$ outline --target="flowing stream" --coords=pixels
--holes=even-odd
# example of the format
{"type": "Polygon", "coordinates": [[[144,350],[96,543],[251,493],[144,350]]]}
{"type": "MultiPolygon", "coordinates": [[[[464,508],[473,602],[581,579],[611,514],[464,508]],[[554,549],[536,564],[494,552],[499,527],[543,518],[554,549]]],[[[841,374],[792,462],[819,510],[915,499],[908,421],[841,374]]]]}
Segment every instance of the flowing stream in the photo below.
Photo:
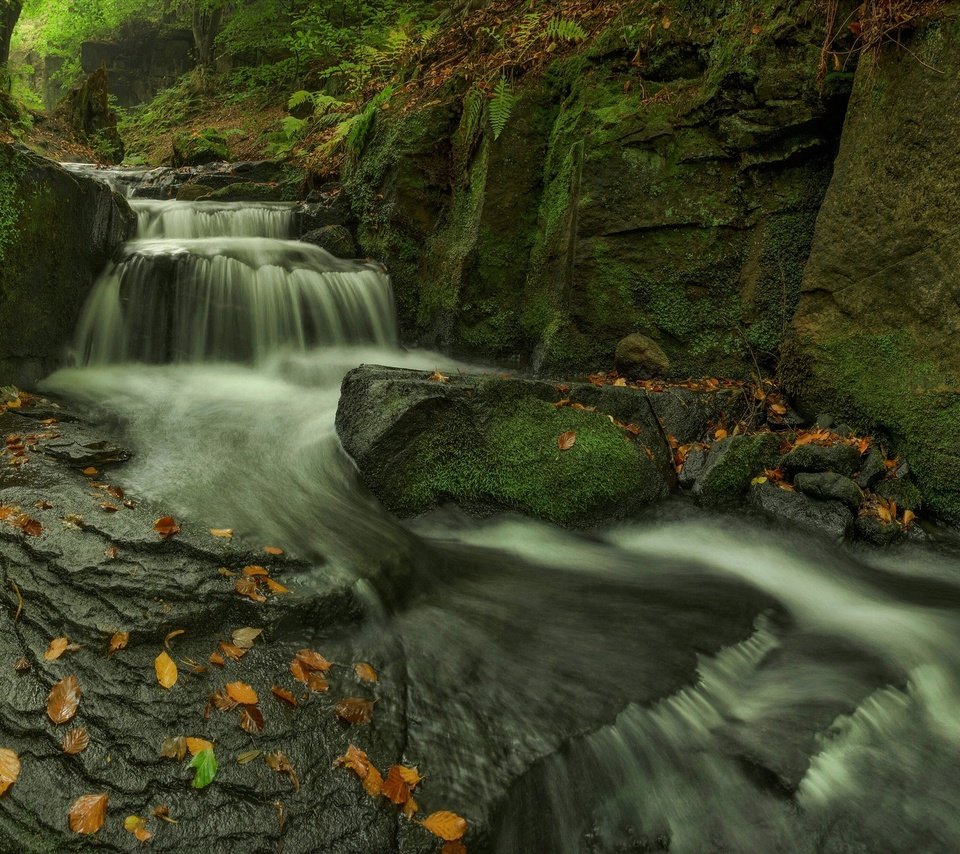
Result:
{"type": "Polygon", "coordinates": [[[459,367],[441,355],[399,349],[389,279],[377,266],[344,261],[289,238],[292,212],[287,205],[137,202],[140,232],[97,284],[77,331],[73,366],[50,377],[46,388],[86,404],[122,424],[138,454],[125,470],[124,485],[181,515],[323,559],[364,591],[372,607],[358,643],[407,662],[407,755],[432,762],[431,786],[481,829],[477,850],[513,852],[955,852],[960,846],[960,560],[932,547],[885,553],[841,549],[746,518],[713,516],[677,500],[626,526],[581,535],[511,516],[478,521],[447,509],[405,526],[390,518],[360,486],[333,428],[343,373],[363,362],[448,370],[459,367]]]}

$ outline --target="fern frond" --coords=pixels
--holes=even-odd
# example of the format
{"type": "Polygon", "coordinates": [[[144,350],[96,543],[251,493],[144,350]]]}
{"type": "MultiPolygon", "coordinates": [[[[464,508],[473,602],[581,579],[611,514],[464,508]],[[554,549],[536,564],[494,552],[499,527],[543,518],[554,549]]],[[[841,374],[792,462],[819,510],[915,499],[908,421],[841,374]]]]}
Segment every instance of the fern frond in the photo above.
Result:
{"type": "Polygon", "coordinates": [[[564,18],[552,18],[548,24],[547,29],[547,35],[551,40],[556,41],[578,43],[584,41],[587,37],[587,33],[580,24],[573,20],[564,18]]]}
{"type": "Polygon", "coordinates": [[[505,76],[502,75],[496,86],[489,107],[490,122],[494,133],[494,140],[499,139],[509,120],[517,99],[513,93],[510,85],[505,76]]]}
{"type": "Polygon", "coordinates": [[[313,99],[313,95],[311,92],[304,90],[299,90],[291,95],[288,101],[287,108],[291,110],[295,109],[313,99]]]}
{"type": "Polygon", "coordinates": [[[515,37],[517,44],[521,47],[525,47],[541,35],[541,20],[539,15],[535,13],[528,13],[520,24],[515,37]]]}

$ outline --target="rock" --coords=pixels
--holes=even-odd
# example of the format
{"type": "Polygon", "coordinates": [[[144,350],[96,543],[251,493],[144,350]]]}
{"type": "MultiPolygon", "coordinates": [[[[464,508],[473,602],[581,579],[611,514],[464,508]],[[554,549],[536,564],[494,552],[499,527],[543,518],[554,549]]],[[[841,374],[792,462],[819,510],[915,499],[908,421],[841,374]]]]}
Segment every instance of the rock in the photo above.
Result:
{"type": "Polygon", "coordinates": [[[960,148],[954,143],[960,132],[960,29],[934,19],[861,57],[832,181],[820,214],[796,312],[779,371],[786,389],[812,411],[829,410],[846,420],[880,430],[896,439],[896,449],[909,458],[927,507],[946,519],[960,521],[960,402],[955,391],[960,365],[957,331],[960,326],[960,242],[956,238],[957,202],[960,197],[960,148]]]}
{"type": "Polygon", "coordinates": [[[848,507],[855,513],[863,502],[863,494],[859,486],[851,479],[832,472],[800,472],[795,477],[793,483],[797,490],[802,493],[816,499],[838,501],[848,507]]]}
{"type": "Polygon", "coordinates": [[[207,129],[197,132],[179,132],[173,137],[170,165],[174,167],[191,166],[196,166],[229,160],[229,151],[227,138],[221,132],[211,129],[207,129]]]}
{"type": "Polygon", "coordinates": [[[855,532],[857,537],[873,545],[880,546],[887,546],[902,538],[903,531],[900,525],[895,522],[885,522],[874,515],[860,515],[855,522],[855,532]]]}
{"type": "Polygon", "coordinates": [[[674,480],[672,456],[645,396],[627,388],[573,386],[565,396],[596,402],[598,413],[554,406],[561,396],[553,385],[540,381],[461,375],[438,381],[425,373],[365,365],[346,375],[335,422],[344,448],[354,459],[364,482],[388,509],[401,516],[418,515],[448,499],[474,512],[517,511],[562,524],[584,526],[623,518],[668,495],[674,480]],[[560,435],[575,433],[575,442],[567,451],[557,448],[560,435]],[[608,414],[633,426],[637,438],[612,424],[608,414]]]}
{"type": "Polygon", "coordinates": [[[859,468],[860,453],[856,447],[840,443],[829,445],[806,444],[796,447],[782,458],[780,465],[791,477],[799,472],[833,472],[847,476],[851,475],[859,468]]]}
{"type": "Polygon", "coordinates": [[[806,530],[821,534],[834,541],[842,540],[849,533],[854,520],[853,513],[840,501],[821,501],[797,491],[783,489],[769,482],[765,482],[752,487],[750,491],[750,501],[769,515],[781,519],[806,530]]]}
{"type": "Polygon", "coordinates": [[[695,483],[693,491],[703,503],[712,505],[726,503],[747,493],[753,479],[765,469],[773,466],[776,461],[779,441],[773,433],[761,433],[754,435],[729,436],[714,443],[710,450],[706,463],[695,483]]]}
{"type": "Polygon", "coordinates": [[[861,468],[857,478],[857,483],[863,489],[867,489],[871,488],[881,479],[886,475],[886,468],[883,454],[876,447],[870,449],[869,453],[865,459],[861,461],[861,468]]]}
{"type": "Polygon", "coordinates": [[[211,198],[220,201],[260,201],[273,202],[287,200],[287,191],[282,185],[268,184],[251,181],[243,181],[230,184],[214,191],[211,198]]]}
{"type": "Polygon", "coordinates": [[[189,182],[180,186],[176,193],[176,199],[182,201],[194,201],[209,197],[215,192],[212,187],[199,183],[189,182]]]}
{"type": "Polygon", "coordinates": [[[13,145],[0,142],[0,330],[0,384],[13,383],[27,387],[60,364],[92,284],[116,249],[132,235],[136,219],[127,202],[98,181],[69,173],[52,162],[13,145]]]}
{"type": "Polygon", "coordinates": [[[691,488],[701,475],[706,464],[709,452],[707,448],[693,448],[688,452],[678,477],[678,485],[682,488],[691,488]]]}
{"type": "Polygon", "coordinates": [[[831,414],[822,414],[817,416],[815,424],[816,423],[817,428],[828,430],[833,430],[836,426],[836,420],[831,414]]]}
{"type": "Polygon", "coordinates": [[[722,389],[702,392],[678,387],[667,388],[661,393],[648,392],[647,396],[666,435],[671,436],[681,445],[713,438],[707,434],[711,426],[719,422],[737,423],[748,415],[750,403],[740,389],[722,389]]]}
{"type": "Polygon", "coordinates": [[[634,332],[620,341],[616,347],[615,366],[618,372],[629,379],[648,379],[669,376],[671,365],[670,360],[656,342],[644,335],[634,332]]]}
{"type": "Polygon", "coordinates": [[[315,245],[329,252],[336,257],[347,259],[356,258],[359,253],[355,242],[349,230],[341,225],[330,225],[306,233],[300,239],[305,242],[315,245]]]}
{"type": "Polygon", "coordinates": [[[55,117],[62,120],[87,144],[102,158],[108,162],[122,161],[124,154],[124,145],[117,129],[117,116],[109,106],[106,68],[100,67],[67,93],[55,112],[55,117]]]}
{"type": "Polygon", "coordinates": [[[917,486],[909,479],[895,479],[882,480],[875,488],[876,493],[884,498],[895,502],[900,509],[905,510],[919,511],[923,505],[923,497],[917,486]]]}

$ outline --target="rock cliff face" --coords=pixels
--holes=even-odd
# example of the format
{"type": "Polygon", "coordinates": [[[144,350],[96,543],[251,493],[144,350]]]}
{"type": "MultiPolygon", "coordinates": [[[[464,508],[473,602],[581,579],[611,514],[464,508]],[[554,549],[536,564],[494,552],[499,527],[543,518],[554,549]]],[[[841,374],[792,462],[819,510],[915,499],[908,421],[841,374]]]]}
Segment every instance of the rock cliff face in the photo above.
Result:
{"type": "Polygon", "coordinates": [[[955,2],[943,19],[906,38],[903,50],[888,48],[861,61],[833,179],[817,223],[816,234],[782,371],[784,379],[811,409],[820,408],[885,429],[910,460],[931,510],[960,520],[960,349],[957,345],[960,323],[960,154],[960,32],[955,2]]]}
{"type": "Polygon", "coordinates": [[[844,75],[835,75],[821,96],[815,78],[823,23],[804,2],[775,2],[747,10],[727,4],[670,4],[669,14],[620,21],[588,48],[554,62],[544,73],[519,84],[513,112],[499,140],[469,106],[472,96],[454,80],[430,106],[382,112],[366,149],[347,175],[346,185],[360,223],[359,235],[362,251],[385,260],[393,272],[407,336],[464,354],[481,354],[560,371],[612,364],[615,342],[631,332],[646,334],[664,349],[677,375],[713,373],[744,374],[776,353],[795,306],[816,216],[828,183],[846,101],[844,75]]]}
{"type": "Polygon", "coordinates": [[[93,281],[115,249],[127,239],[135,226],[135,217],[126,202],[102,183],[70,174],[52,162],[14,146],[0,142],[0,364],[0,383],[31,384],[58,365],[93,281]]]}

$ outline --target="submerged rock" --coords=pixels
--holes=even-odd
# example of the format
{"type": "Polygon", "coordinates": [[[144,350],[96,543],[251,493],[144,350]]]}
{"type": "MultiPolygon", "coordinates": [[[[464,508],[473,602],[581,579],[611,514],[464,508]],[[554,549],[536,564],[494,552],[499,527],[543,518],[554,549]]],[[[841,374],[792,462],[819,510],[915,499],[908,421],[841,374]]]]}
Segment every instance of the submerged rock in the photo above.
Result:
{"type": "Polygon", "coordinates": [[[477,376],[444,377],[418,372],[365,365],[352,372],[344,379],[336,427],[346,451],[355,459],[365,484],[394,514],[413,516],[449,500],[477,513],[512,510],[566,525],[598,524],[626,517],[669,494],[674,478],[669,448],[645,394],[633,389],[580,385],[570,388],[562,405],[560,392],[550,383],[532,380],[477,376]]]}

